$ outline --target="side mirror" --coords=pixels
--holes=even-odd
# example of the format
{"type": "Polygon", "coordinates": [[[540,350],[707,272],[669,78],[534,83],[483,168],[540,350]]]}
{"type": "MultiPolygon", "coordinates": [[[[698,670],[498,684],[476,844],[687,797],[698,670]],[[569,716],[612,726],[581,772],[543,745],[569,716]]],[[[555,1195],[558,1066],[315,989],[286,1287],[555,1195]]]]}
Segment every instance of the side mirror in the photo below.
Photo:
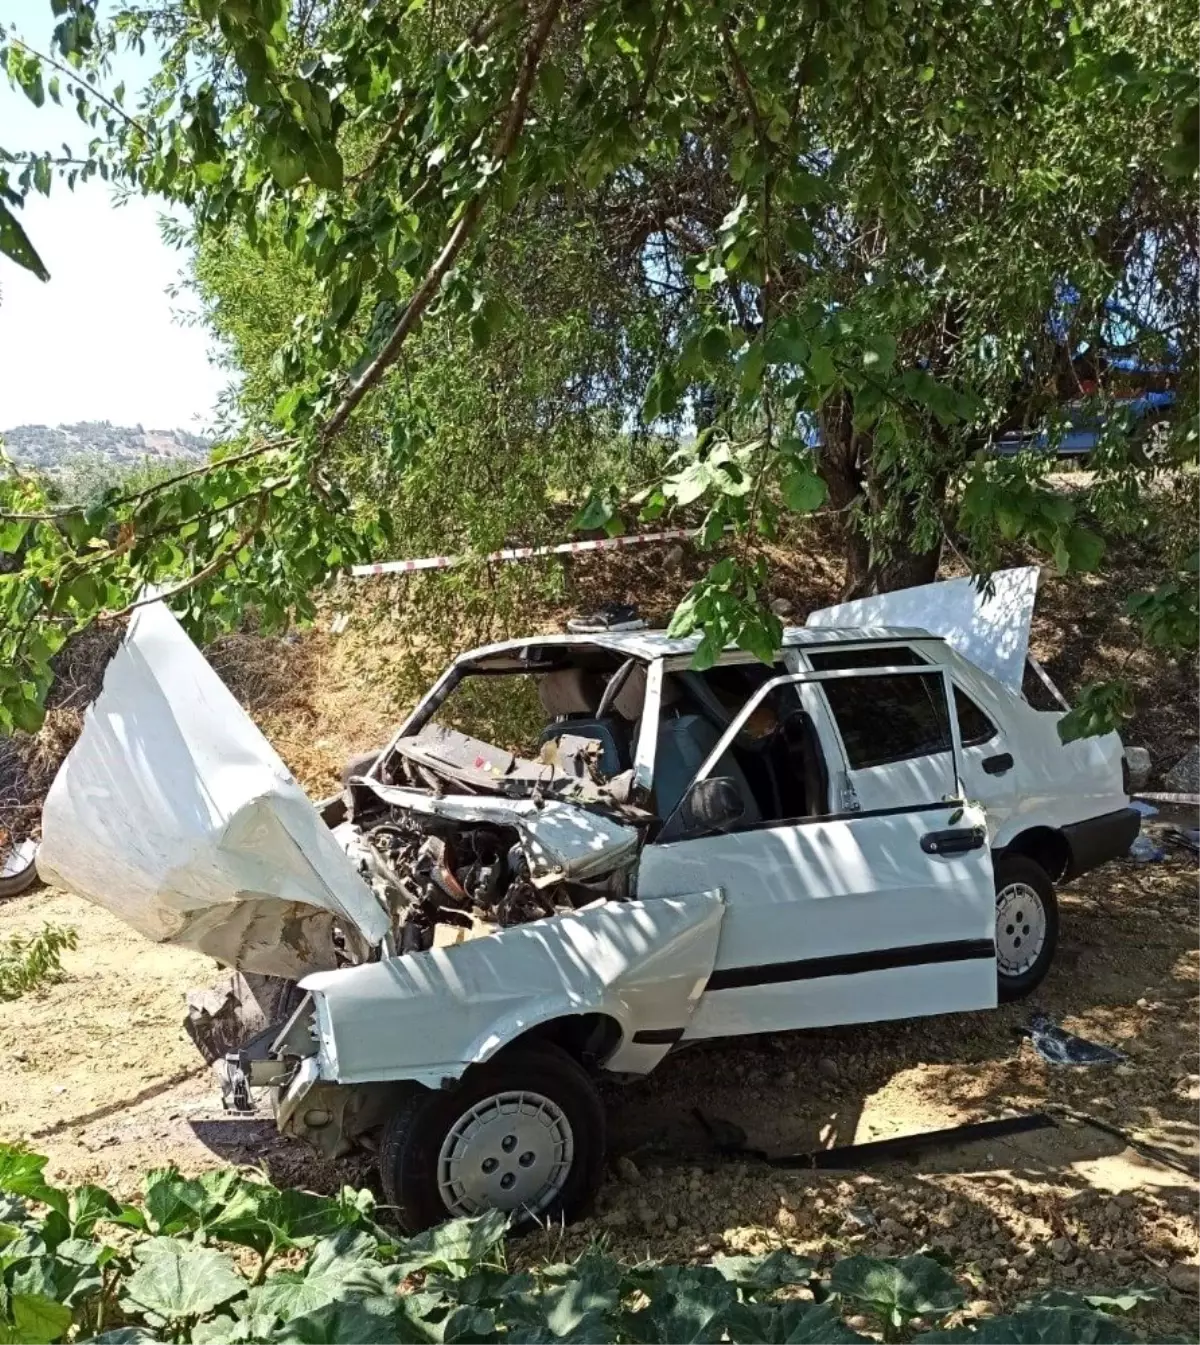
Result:
{"type": "Polygon", "coordinates": [[[728,777],[716,777],[694,782],[685,794],[681,807],[681,818],[687,833],[692,835],[727,831],[745,814],[745,802],[734,780],[728,777]]]}

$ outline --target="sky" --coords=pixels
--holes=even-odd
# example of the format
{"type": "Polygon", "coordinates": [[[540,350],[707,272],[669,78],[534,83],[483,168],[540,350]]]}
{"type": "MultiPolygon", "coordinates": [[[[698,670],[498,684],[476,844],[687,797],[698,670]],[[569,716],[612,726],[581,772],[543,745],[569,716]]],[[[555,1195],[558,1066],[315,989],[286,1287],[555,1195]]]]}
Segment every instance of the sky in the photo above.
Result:
{"type": "MultiPolygon", "coordinates": [[[[179,276],[187,258],[161,240],[158,224],[164,203],[140,196],[117,206],[111,188],[97,178],[72,190],[56,179],[48,198],[32,193],[18,216],[51,275],[46,283],[0,256],[0,431],[23,424],[57,424],[96,419],[153,429],[185,429],[198,434],[211,424],[216,398],[230,376],[211,362],[214,340],[203,326],[182,326],[174,314],[188,307],[186,298],[172,299],[165,291],[179,276]]],[[[0,76],[0,143],[11,152],[69,146],[81,151],[90,133],[71,108],[46,103],[39,110],[0,76]]],[[[8,26],[44,52],[54,25],[49,0],[0,0],[0,27],[8,26]]],[[[124,78],[131,95],[150,72],[148,60],[129,56],[115,71],[112,82],[124,78]]]]}

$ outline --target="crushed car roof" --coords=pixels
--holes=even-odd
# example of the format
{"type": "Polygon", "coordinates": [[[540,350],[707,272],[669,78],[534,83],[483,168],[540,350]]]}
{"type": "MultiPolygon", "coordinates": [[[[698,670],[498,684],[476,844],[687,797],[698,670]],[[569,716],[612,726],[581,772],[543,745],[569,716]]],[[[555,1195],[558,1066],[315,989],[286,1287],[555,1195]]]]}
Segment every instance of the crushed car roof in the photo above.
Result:
{"type": "MultiPolygon", "coordinates": [[[[494,655],[532,647],[568,647],[591,646],[605,649],[620,655],[650,661],[658,658],[689,655],[695,651],[702,637],[698,634],[681,637],[670,637],[664,629],[648,629],[636,631],[533,635],[483,646],[464,652],[455,662],[467,663],[494,655]]],[[[807,644],[825,644],[835,641],[891,640],[921,638],[940,638],[921,628],[880,626],[817,629],[789,626],[783,630],[782,647],[786,648],[807,644]]],[[[733,644],[726,646],[728,652],[737,651],[733,644]]]]}

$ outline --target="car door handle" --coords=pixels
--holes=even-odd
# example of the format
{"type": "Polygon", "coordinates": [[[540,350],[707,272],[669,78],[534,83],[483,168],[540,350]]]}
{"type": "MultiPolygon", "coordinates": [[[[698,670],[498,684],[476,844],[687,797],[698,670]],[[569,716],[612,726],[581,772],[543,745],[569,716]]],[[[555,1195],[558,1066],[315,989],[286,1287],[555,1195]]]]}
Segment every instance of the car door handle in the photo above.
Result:
{"type": "Polygon", "coordinates": [[[997,775],[1005,773],[1014,766],[1013,754],[1006,752],[985,758],[981,763],[983,771],[990,775],[997,775]]]}
{"type": "Polygon", "coordinates": [[[927,833],[921,837],[920,844],[923,851],[933,855],[950,855],[963,853],[983,847],[986,842],[986,829],[981,827],[951,829],[927,833]]]}

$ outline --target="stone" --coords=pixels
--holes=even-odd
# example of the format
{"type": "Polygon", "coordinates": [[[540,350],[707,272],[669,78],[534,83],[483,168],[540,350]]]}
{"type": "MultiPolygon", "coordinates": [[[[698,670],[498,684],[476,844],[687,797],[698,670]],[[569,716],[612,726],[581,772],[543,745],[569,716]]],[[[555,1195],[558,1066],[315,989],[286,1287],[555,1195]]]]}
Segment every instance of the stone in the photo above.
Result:
{"type": "Polygon", "coordinates": [[[657,1221],[657,1216],[654,1210],[648,1204],[642,1204],[638,1206],[637,1214],[637,1218],[643,1229],[648,1230],[652,1229],[655,1225],[657,1221]]]}
{"type": "Polygon", "coordinates": [[[1193,1263],[1181,1262],[1171,1265],[1167,1276],[1168,1282],[1173,1289],[1192,1294],[1200,1293],[1200,1267],[1193,1263]]]}
{"type": "Polygon", "coordinates": [[[679,1220],[677,1215],[669,1212],[665,1215],[664,1220],[665,1225],[668,1231],[676,1231],[679,1226],[679,1220]]]}
{"type": "Polygon", "coordinates": [[[1073,1250],[1070,1241],[1064,1237],[1056,1237],[1049,1244],[1049,1251],[1056,1261],[1064,1263],[1070,1260],[1073,1254],[1073,1250]]]}
{"type": "Polygon", "coordinates": [[[840,1073],[838,1063],[830,1058],[826,1057],[820,1059],[817,1064],[817,1071],[820,1076],[826,1079],[833,1080],[838,1079],[840,1073]]]}
{"type": "Polygon", "coordinates": [[[642,1180],[642,1175],[635,1162],[629,1156],[623,1155],[617,1158],[615,1162],[615,1169],[620,1179],[632,1185],[640,1184],[642,1180]]]}
{"type": "Polygon", "coordinates": [[[995,1305],[992,1301],[985,1299],[977,1299],[972,1301],[968,1305],[967,1310],[970,1315],[974,1317],[983,1317],[995,1314],[995,1305]]]}
{"type": "Polygon", "coordinates": [[[621,1208],[615,1208],[604,1215],[601,1221],[603,1225],[612,1228],[622,1228],[627,1225],[629,1218],[628,1212],[621,1208]]]}
{"type": "Polygon", "coordinates": [[[866,1206],[848,1208],[843,1215],[844,1226],[852,1231],[861,1231],[875,1226],[877,1221],[872,1211],[866,1206]]]}
{"type": "Polygon", "coordinates": [[[1166,773],[1163,778],[1164,787],[1167,792],[1190,793],[1200,792],[1200,744],[1194,744],[1166,773]]]}
{"type": "Polygon", "coordinates": [[[676,574],[682,569],[684,560],[684,552],[683,547],[677,544],[669,548],[663,557],[663,568],[669,573],[676,574]]]}
{"type": "Polygon", "coordinates": [[[1134,791],[1146,788],[1149,779],[1152,765],[1150,753],[1145,747],[1137,746],[1127,746],[1124,750],[1128,768],[1130,789],[1134,791]]]}
{"type": "Polygon", "coordinates": [[[884,1219],[879,1223],[880,1230],[884,1235],[894,1239],[903,1238],[908,1232],[904,1225],[894,1218],[889,1217],[884,1219]]]}
{"type": "Polygon", "coordinates": [[[793,605],[791,601],[784,597],[778,597],[771,600],[770,604],[770,608],[773,613],[781,618],[786,619],[793,613],[793,605]]]}

